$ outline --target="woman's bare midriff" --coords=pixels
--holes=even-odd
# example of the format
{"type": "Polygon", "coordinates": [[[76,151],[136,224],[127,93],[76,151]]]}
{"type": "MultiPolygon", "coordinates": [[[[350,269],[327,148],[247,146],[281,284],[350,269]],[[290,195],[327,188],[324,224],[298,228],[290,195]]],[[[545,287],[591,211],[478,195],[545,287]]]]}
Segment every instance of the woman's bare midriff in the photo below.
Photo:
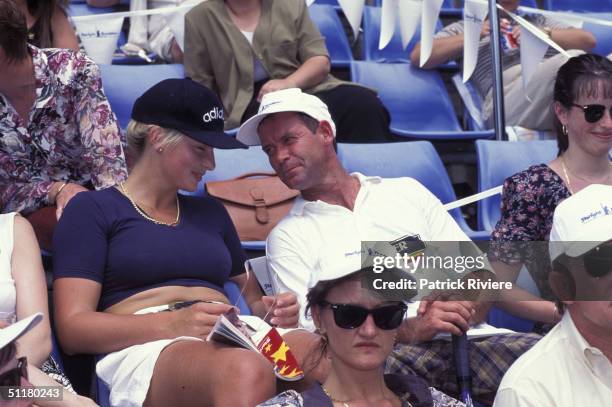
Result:
{"type": "Polygon", "coordinates": [[[132,314],[145,308],[173,303],[175,302],[196,300],[211,301],[217,301],[229,304],[229,301],[224,294],[216,290],[206,287],[167,286],[152,289],[137,293],[105,309],[105,312],[124,315],[132,314]]]}

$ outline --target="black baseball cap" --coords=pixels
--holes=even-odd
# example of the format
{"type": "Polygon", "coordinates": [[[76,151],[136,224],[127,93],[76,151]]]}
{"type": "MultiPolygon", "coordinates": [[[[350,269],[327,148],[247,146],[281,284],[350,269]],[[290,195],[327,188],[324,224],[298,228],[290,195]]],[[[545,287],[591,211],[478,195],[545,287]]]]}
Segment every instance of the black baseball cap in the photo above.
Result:
{"type": "Polygon", "coordinates": [[[224,109],[217,95],[206,87],[190,79],[167,79],[157,83],[136,100],[132,109],[131,118],[141,123],[157,125],[161,127],[176,130],[195,140],[214,147],[223,149],[248,148],[246,145],[236,140],[236,138],[224,132],[224,109]]]}

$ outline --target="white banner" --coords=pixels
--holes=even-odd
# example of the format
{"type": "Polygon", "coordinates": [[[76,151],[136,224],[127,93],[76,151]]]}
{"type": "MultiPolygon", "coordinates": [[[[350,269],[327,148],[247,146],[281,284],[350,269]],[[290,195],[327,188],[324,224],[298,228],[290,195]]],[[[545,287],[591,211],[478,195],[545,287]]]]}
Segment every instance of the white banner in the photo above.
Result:
{"type": "Polygon", "coordinates": [[[392,38],[395,31],[396,25],[397,15],[399,4],[399,0],[382,0],[381,12],[380,33],[378,49],[382,49],[388,45],[392,38]]]}
{"type": "Polygon", "coordinates": [[[344,13],[353,31],[354,37],[356,40],[358,37],[363,13],[363,9],[365,4],[365,0],[337,0],[344,13]]]}
{"type": "Polygon", "coordinates": [[[97,19],[93,21],[74,21],[77,30],[87,54],[91,58],[98,64],[111,64],[114,52],[116,48],[118,39],[123,22],[123,17],[109,17],[102,19],[97,19]]]}
{"type": "Polygon", "coordinates": [[[420,17],[422,10],[423,0],[402,0],[399,4],[399,13],[400,29],[403,49],[405,49],[415,33],[420,23],[420,17]]]}
{"type": "Polygon", "coordinates": [[[480,36],[485,19],[488,13],[488,4],[471,0],[465,0],[464,21],[465,30],[464,34],[463,77],[463,83],[467,82],[473,73],[477,63],[479,45],[480,43],[480,36]]]}
{"type": "MultiPolygon", "coordinates": [[[[180,7],[179,9],[173,12],[165,14],[166,21],[169,27],[173,33],[176,41],[180,48],[184,51],[184,21],[186,13],[192,9],[188,7],[180,7]]],[[[183,2],[183,6],[190,6],[192,7],[200,3],[203,0],[188,0],[183,2]]]]}
{"type": "Polygon", "coordinates": [[[421,68],[427,61],[431,55],[433,44],[433,37],[443,0],[424,0],[423,5],[423,12],[421,18],[421,38],[420,61],[421,68]]]}
{"type": "Polygon", "coordinates": [[[521,58],[523,86],[526,91],[530,79],[536,71],[538,66],[545,54],[549,45],[561,53],[569,57],[570,55],[561,47],[549,38],[547,34],[523,18],[511,12],[506,11],[506,13],[521,25],[521,40],[520,44],[521,50],[521,58]]]}

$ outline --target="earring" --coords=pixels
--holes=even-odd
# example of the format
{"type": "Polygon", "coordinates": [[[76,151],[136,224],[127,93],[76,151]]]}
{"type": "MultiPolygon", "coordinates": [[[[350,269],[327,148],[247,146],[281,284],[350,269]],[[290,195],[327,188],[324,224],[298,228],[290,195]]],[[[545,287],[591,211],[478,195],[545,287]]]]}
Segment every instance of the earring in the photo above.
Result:
{"type": "Polygon", "coordinates": [[[562,125],[562,134],[565,136],[569,135],[568,134],[567,127],[564,125],[562,125]]]}
{"type": "Polygon", "coordinates": [[[161,147],[159,147],[157,151],[160,153],[164,152],[163,151],[163,148],[161,147]]]}

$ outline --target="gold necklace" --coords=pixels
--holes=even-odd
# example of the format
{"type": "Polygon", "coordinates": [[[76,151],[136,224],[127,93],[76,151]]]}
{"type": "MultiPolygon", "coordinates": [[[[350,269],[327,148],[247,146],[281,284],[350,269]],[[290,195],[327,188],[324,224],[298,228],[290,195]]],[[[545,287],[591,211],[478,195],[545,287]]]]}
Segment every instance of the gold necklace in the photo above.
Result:
{"type": "Polygon", "coordinates": [[[131,203],[135,210],[144,218],[158,225],[163,225],[172,227],[177,225],[179,223],[180,215],[180,207],[179,203],[178,194],[176,197],[177,213],[176,217],[174,221],[170,223],[162,221],[155,219],[147,214],[142,210],[140,208],[131,197],[124,186],[124,182],[121,182],[119,185],[122,192],[128,199],[131,203]]]}
{"type": "MultiPolygon", "coordinates": [[[[575,194],[574,193],[572,189],[569,174],[566,167],[565,162],[564,156],[562,154],[561,159],[561,164],[562,168],[566,181],[568,189],[571,195],[575,194]]],[[[593,182],[590,181],[583,178],[580,179],[582,179],[592,184],[593,182]]],[[[612,166],[612,162],[610,162],[609,165],[612,166]]],[[[576,178],[580,178],[581,177],[578,177],[576,178]]]]}
{"type": "Polygon", "coordinates": [[[343,407],[350,407],[350,405],[348,403],[350,400],[339,400],[332,397],[332,396],[322,383],[321,382],[321,387],[325,394],[330,398],[333,403],[341,403],[343,407]]]}

